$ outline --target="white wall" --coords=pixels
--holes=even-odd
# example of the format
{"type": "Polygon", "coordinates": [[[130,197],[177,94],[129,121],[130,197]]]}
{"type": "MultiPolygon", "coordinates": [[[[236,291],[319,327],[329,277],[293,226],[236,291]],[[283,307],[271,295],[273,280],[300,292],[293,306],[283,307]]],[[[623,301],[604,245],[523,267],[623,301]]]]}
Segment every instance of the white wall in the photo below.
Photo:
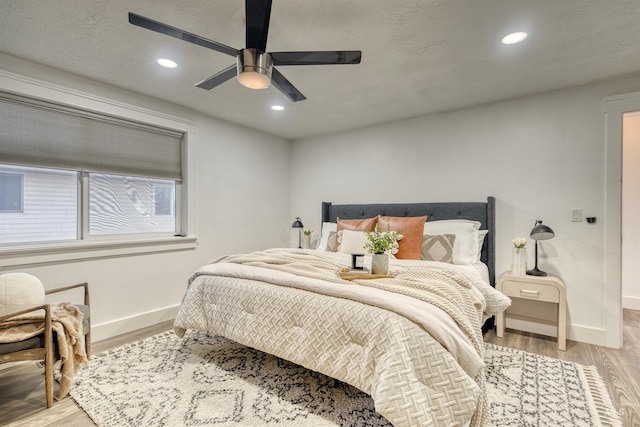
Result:
{"type": "MultiPolygon", "coordinates": [[[[512,237],[528,235],[536,219],[541,219],[555,231],[556,238],[541,243],[540,268],[563,279],[567,287],[570,339],[600,344],[605,344],[604,293],[604,245],[605,161],[603,97],[640,89],[640,75],[636,74],[597,84],[567,89],[398,122],[335,135],[295,141],[292,146],[291,215],[301,216],[306,226],[320,229],[320,202],[349,203],[443,201],[483,201],[489,195],[497,198],[496,269],[498,275],[510,269],[512,237]],[[582,208],[583,217],[596,216],[597,223],[571,222],[571,208],[582,208]]],[[[531,266],[533,262],[533,241],[527,244],[531,266]]]]}
{"type": "Polygon", "coordinates": [[[622,258],[623,308],[640,310],[640,221],[638,221],[638,212],[640,212],[640,112],[625,114],[623,121],[623,181],[622,192],[623,208],[622,219],[623,227],[622,258]]]}
{"type": "MultiPolygon", "coordinates": [[[[196,163],[189,166],[195,169],[195,218],[194,230],[198,239],[196,249],[189,250],[22,267],[18,270],[37,275],[48,288],[88,281],[91,289],[94,341],[173,318],[184,293],[189,276],[200,266],[217,256],[232,252],[244,252],[289,244],[291,223],[289,201],[289,187],[290,141],[234,125],[175,106],[14,58],[0,53],[1,68],[6,71],[96,96],[192,121],[197,125],[196,163]]],[[[0,273],[17,270],[3,269],[0,273]]]]}

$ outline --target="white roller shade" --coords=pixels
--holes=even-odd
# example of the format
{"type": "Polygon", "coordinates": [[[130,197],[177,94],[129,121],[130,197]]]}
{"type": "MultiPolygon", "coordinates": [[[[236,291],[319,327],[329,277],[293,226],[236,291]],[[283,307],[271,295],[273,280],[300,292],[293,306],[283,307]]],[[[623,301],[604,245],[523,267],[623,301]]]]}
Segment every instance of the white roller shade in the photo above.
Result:
{"type": "Polygon", "coordinates": [[[0,92],[0,163],[31,166],[37,166],[136,176],[181,180],[181,149],[182,133],[60,105],[15,96],[0,92]]]}

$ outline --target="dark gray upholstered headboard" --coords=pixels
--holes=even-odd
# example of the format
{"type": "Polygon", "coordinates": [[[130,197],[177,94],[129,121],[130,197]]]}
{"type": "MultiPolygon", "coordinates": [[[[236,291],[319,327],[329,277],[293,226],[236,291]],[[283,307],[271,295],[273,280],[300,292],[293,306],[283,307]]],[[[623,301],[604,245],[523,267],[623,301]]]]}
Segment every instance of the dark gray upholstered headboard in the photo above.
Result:
{"type": "Polygon", "coordinates": [[[479,221],[483,230],[489,230],[485,239],[480,259],[488,266],[490,282],[495,287],[495,197],[488,197],[486,202],[458,202],[424,203],[374,204],[352,204],[334,205],[330,202],[322,202],[322,222],[336,222],[336,218],[347,219],[353,219],[370,218],[378,215],[389,216],[410,217],[427,215],[427,221],[450,219],[463,219],[479,221]]]}

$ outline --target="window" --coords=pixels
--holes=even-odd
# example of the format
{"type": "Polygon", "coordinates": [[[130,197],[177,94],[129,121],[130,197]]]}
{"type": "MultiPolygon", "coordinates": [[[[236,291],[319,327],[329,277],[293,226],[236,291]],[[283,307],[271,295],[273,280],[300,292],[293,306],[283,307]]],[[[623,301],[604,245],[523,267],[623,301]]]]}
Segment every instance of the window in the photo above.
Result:
{"type": "Polygon", "coordinates": [[[8,204],[11,209],[0,210],[0,243],[16,243],[85,240],[107,236],[136,235],[174,235],[178,228],[176,213],[176,181],[94,173],[84,174],[78,171],[55,170],[51,169],[0,165],[0,191],[3,206],[8,204]],[[83,194],[85,186],[88,191],[88,210],[77,194],[83,194]],[[89,223],[88,232],[82,230],[81,223],[89,223]]]}
{"type": "Polygon", "coordinates": [[[153,179],[92,173],[90,177],[89,192],[89,236],[146,233],[168,233],[175,234],[176,230],[175,203],[175,182],[166,180],[153,179]]]}
{"type": "Polygon", "coordinates": [[[6,200],[20,199],[20,209],[0,211],[0,243],[20,243],[46,241],[73,240],[77,238],[78,220],[77,222],[78,203],[77,172],[70,171],[0,165],[0,192],[4,205],[6,200]],[[5,194],[6,182],[9,182],[9,191],[5,194]]]}
{"type": "Polygon", "coordinates": [[[18,244],[82,241],[97,242],[109,240],[125,241],[169,237],[186,233],[181,201],[183,136],[182,132],[72,107],[0,92],[0,158],[4,159],[0,167],[0,244],[18,244]]]}

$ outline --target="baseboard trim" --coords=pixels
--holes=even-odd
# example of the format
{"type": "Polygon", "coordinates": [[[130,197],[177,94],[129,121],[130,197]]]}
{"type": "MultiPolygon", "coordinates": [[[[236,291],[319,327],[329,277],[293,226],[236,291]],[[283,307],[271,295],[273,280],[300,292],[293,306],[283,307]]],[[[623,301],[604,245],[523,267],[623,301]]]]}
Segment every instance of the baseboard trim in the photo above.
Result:
{"type": "MultiPolygon", "coordinates": [[[[176,304],[171,306],[145,313],[135,315],[98,325],[92,325],[91,331],[92,333],[92,342],[96,342],[157,324],[175,319],[180,305],[176,304]]],[[[23,361],[19,362],[10,362],[0,365],[0,370],[7,369],[25,363],[36,363],[33,361],[23,361]]]]}
{"type": "Polygon", "coordinates": [[[92,342],[100,341],[109,338],[167,321],[175,319],[180,305],[178,304],[148,312],[139,314],[104,323],[97,325],[92,325],[91,331],[92,333],[92,342]]]}
{"type": "Polygon", "coordinates": [[[623,309],[640,310],[640,297],[635,297],[623,296],[622,300],[622,305],[623,309]]]}
{"type": "MultiPolygon", "coordinates": [[[[567,325],[567,339],[574,341],[603,346],[607,346],[606,341],[606,332],[604,329],[574,325],[567,325]]],[[[554,325],[541,324],[541,323],[511,318],[507,318],[506,327],[552,337],[557,337],[557,327],[554,325]]]]}
{"type": "MultiPolygon", "coordinates": [[[[606,330],[602,328],[597,328],[574,325],[570,325],[568,330],[567,337],[570,340],[607,347],[611,347],[607,343],[606,330]]],[[[617,348],[616,346],[611,348],[617,348]]]]}

